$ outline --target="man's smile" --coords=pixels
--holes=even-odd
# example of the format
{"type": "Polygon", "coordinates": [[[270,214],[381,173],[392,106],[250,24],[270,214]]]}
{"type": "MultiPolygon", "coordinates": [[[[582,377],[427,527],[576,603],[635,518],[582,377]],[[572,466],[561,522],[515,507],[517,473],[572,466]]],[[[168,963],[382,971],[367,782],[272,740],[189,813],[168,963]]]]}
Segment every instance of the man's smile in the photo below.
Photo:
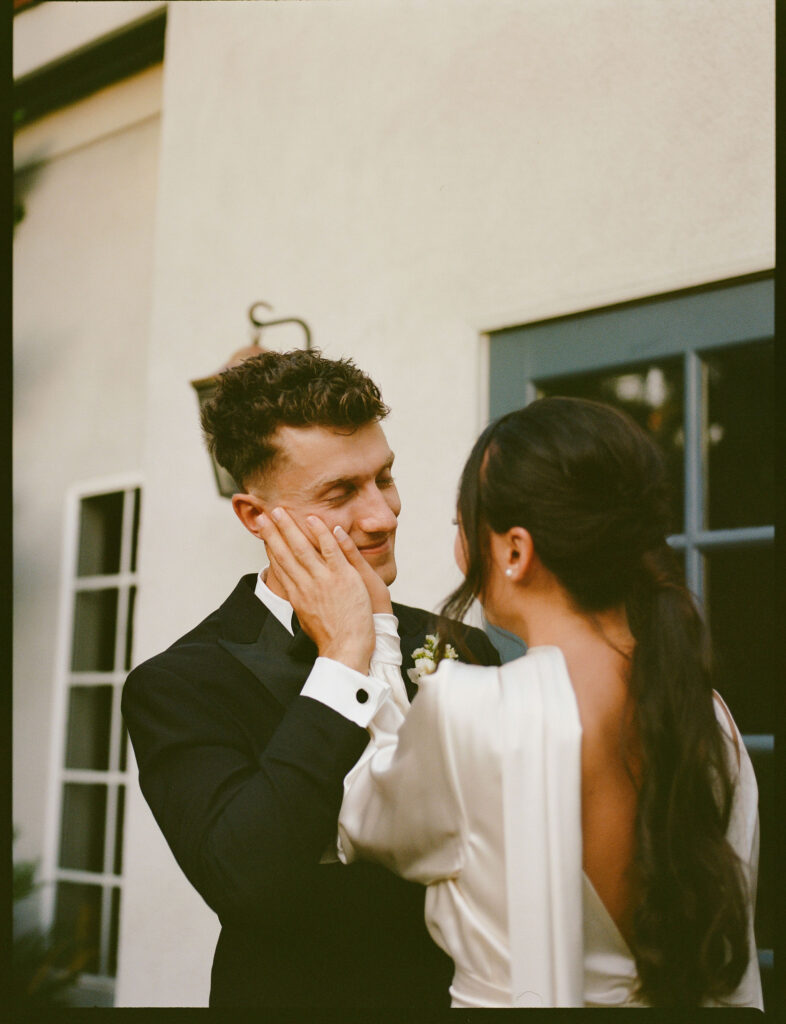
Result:
{"type": "Polygon", "coordinates": [[[376,555],[384,553],[390,548],[391,535],[389,535],[381,541],[377,541],[373,544],[367,545],[358,545],[358,549],[364,556],[372,555],[376,555]]]}

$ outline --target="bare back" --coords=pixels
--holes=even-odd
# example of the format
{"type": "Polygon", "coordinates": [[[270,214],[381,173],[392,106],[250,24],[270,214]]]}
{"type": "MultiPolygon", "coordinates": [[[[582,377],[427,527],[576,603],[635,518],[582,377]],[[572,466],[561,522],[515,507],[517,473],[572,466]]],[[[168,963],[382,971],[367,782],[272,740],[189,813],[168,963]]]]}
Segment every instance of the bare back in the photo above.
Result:
{"type": "Polygon", "coordinates": [[[628,662],[621,656],[604,645],[595,650],[567,654],[566,659],[578,706],[582,727],[582,823],[584,871],[625,939],[629,942],[632,933],[633,895],[631,871],[634,852],[637,793],[625,762],[623,741],[624,729],[631,711],[625,678],[628,662]]]}

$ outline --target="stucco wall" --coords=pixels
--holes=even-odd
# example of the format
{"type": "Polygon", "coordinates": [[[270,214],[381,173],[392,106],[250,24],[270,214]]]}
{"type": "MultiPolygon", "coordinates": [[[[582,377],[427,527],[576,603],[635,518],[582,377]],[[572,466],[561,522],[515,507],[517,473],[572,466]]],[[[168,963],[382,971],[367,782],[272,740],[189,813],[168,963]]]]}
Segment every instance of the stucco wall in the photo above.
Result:
{"type": "Polygon", "coordinates": [[[155,69],[33,124],[17,136],[16,165],[23,169],[25,217],[16,229],[14,243],[14,437],[14,820],[22,832],[15,853],[21,857],[40,858],[44,852],[48,807],[55,682],[66,496],[72,485],[141,471],[158,150],[161,73],[155,69]],[[107,93],[120,100],[113,113],[107,109],[107,93]]]}
{"type": "MultiPolygon", "coordinates": [[[[386,2],[173,4],[169,14],[144,471],[146,484],[136,654],[144,658],[172,641],[222,600],[240,574],[263,564],[261,548],[233,518],[228,503],[213,495],[208,461],[200,447],[195,399],[186,382],[213,370],[247,339],[246,306],[267,299],[278,315],[304,317],[327,356],[350,355],[376,379],[393,411],[387,426],[404,506],[399,532],[397,599],[432,607],[454,583],[450,521],[458,472],[485,415],[483,330],[768,268],[773,264],[773,4],[768,0],[579,0],[432,0],[422,3],[386,2]]],[[[131,794],[126,839],[127,884],[121,934],[118,1005],[198,1005],[205,1000],[216,922],[179,875],[139,794],[131,794]]],[[[268,336],[278,348],[301,342],[297,330],[268,336]]]]}

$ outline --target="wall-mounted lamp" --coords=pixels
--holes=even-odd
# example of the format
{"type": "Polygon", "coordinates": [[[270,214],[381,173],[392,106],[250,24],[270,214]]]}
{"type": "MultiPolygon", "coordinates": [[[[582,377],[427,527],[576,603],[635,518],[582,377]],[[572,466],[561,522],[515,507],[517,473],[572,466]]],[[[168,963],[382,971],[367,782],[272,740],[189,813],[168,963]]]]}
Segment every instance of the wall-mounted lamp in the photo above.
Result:
{"type": "MultiPolygon", "coordinates": [[[[267,350],[261,345],[261,335],[263,329],[282,324],[295,323],[301,326],[305,334],[305,350],[311,350],[311,332],[306,322],[298,318],[286,318],[263,321],[258,319],[256,311],[261,307],[272,310],[268,303],[260,301],[253,304],[248,311],[249,320],[255,329],[252,344],[236,351],[218,371],[210,376],[190,381],[197,394],[200,410],[214,393],[220,373],[232,367],[267,350]]],[[[220,495],[229,498],[241,489],[224,467],[220,466],[211,455],[216,484],[220,495]]]]}

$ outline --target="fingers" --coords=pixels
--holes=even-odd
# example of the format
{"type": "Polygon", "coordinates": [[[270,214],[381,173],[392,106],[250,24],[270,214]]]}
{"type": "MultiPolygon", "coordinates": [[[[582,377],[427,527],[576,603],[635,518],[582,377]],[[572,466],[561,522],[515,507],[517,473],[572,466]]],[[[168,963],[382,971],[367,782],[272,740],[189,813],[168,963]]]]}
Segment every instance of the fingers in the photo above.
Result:
{"type": "MultiPolygon", "coordinates": [[[[335,537],[321,519],[313,515],[307,516],[307,523],[320,552],[326,562],[330,562],[342,557],[341,550],[335,537]]],[[[336,530],[341,529],[336,526],[336,530]]]]}
{"type": "Polygon", "coordinates": [[[387,586],[360,552],[351,537],[338,525],[332,533],[324,522],[315,515],[307,516],[302,528],[285,509],[274,508],[270,517],[264,513],[257,518],[257,525],[276,573],[287,590],[291,592],[290,599],[301,597],[311,585],[310,581],[317,581],[327,577],[347,579],[355,573],[360,576],[370,597],[374,612],[382,612],[391,610],[391,600],[387,586]]]}
{"type": "Polygon", "coordinates": [[[301,564],[305,566],[312,566],[316,560],[316,555],[314,545],[289,513],[281,507],[275,507],[271,513],[280,534],[284,539],[290,550],[301,564]]]}
{"type": "Polygon", "coordinates": [[[364,576],[373,571],[361,554],[353,541],[340,525],[336,525],[331,532],[323,521],[316,516],[311,515],[307,517],[307,522],[321,553],[326,561],[344,556],[351,566],[364,576]]]}
{"type": "Polygon", "coordinates": [[[312,543],[285,510],[276,508],[270,517],[264,513],[257,517],[256,523],[269,555],[292,581],[296,582],[302,579],[304,574],[313,575],[324,563],[312,543]]]}
{"type": "Polygon", "coordinates": [[[267,550],[268,560],[270,567],[274,573],[276,578],[283,588],[286,599],[293,603],[297,594],[297,588],[293,580],[277,560],[268,547],[267,550]]]}
{"type": "Polygon", "coordinates": [[[356,545],[349,535],[345,532],[341,526],[337,525],[334,529],[333,534],[341,550],[349,562],[363,575],[367,571],[373,571],[359,551],[356,545]]]}
{"type": "Polygon", "coordinates": [[[369,594],[374,612],[388,613],[392,611],[390,593],[387,586],[377,573],[361,554],[354,542],[340,526],[335,526],[334,535],[342,552],[352,567],[359,573],[369,594]]]}

